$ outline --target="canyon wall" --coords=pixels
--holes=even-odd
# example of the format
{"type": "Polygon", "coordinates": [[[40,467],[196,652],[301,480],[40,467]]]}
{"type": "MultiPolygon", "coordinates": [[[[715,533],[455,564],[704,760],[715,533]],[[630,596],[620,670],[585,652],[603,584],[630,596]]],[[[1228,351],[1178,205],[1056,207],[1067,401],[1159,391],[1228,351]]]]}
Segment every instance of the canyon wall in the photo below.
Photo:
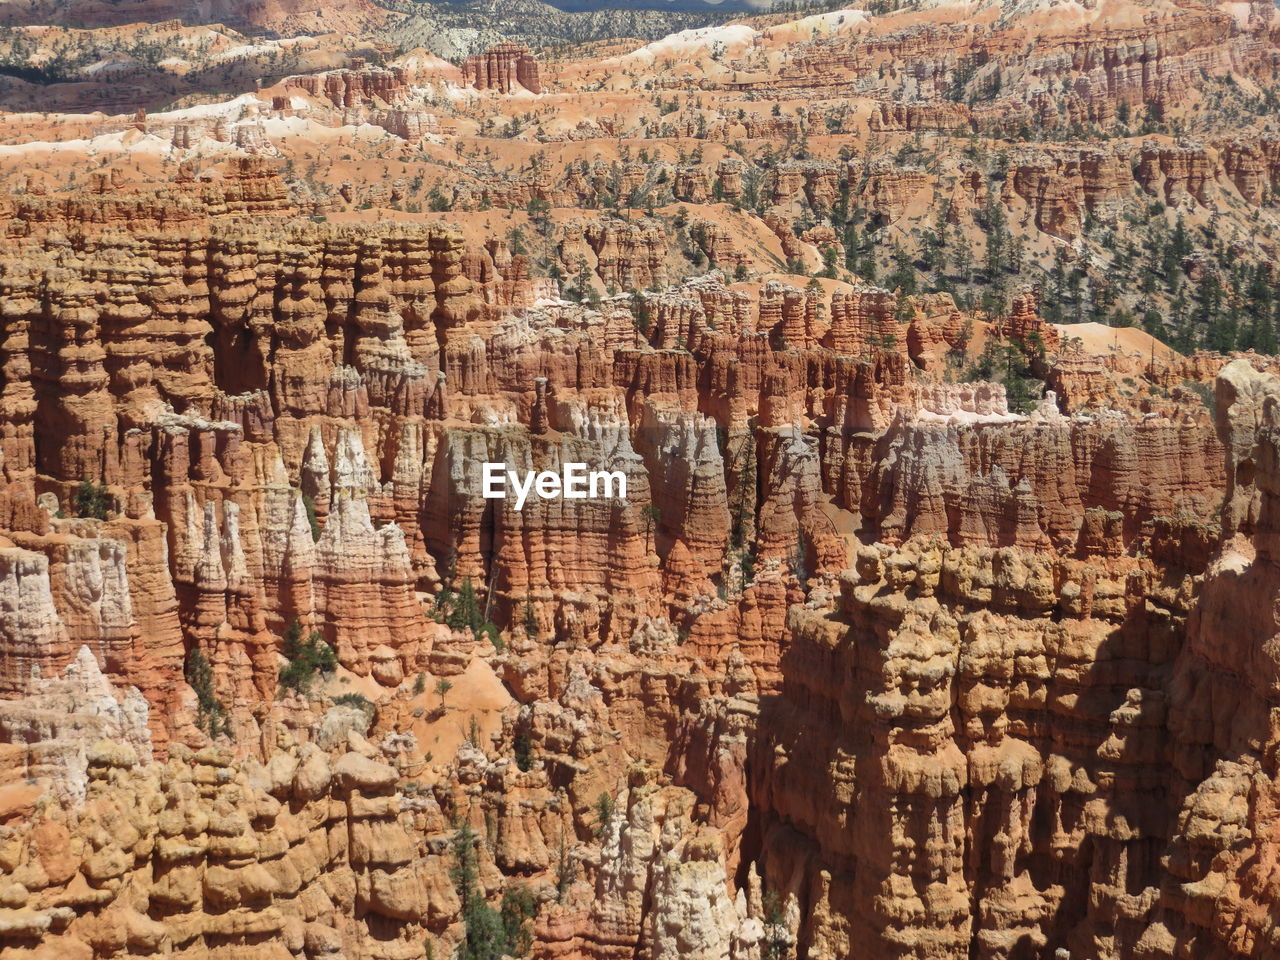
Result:
{"type": "Polygon", "coordinates": [[[1173,513],[1151,519],[1136,550],[1119,548],[1125,512],[1096,507],[1084,513],[1087,537],[1068,553],[917,538],[897,547],[867,545],[842,580],[835,613],[793,607],[780,695],[762,705],[750,790],[766,876],[780,877],[803,905],[801,939],[823,956],[1071,957],[1267,956],[1279,946],[1267,916],[1272,881],[1264,822],[1272,809],[1274,614],[1267,600],[1277,590],[1269,552],[1277,379],[1237,360],[1218,378],[1217,401],[1229,483],[1221,526],[1173,513]],[[832,738],[815,738],[815,729],[839,731],[832,738]]]}
{"type": "MultiPolygon", "coordinates": [[[[1146,361],[1142,398],[1119,396],[1132,358],[1097,359],[1088,376],[1024,295],[1008,321],[1019,337],[1045,344],[1046,378],[1061,388],[1019,414],[1000,384],[951,382],[967,319],[945,295],[913,297],[861,284],[732,284],[717,272],[671,288],[602,298],[597,307],[552,297],[501,242],[477,246],[443,224],[337,225],[193,211],[182,233],[96,216],[32,204],[1,261],[0,594],[12,615],[0,627],[0,756],[15,782],[3,805],[5,951],[17,957],[248,953],[404,957],[453,948],[466,933],[451,872],[459,824],[473,825],[484,893],[528,885],[539,909],[530,927],[536,956],[758,957],[775,947],[816,956],[1029,957],[1060,949],[1081,957],[1221,956],[1222,943],[1263,942],[1256,862],[1222,832],[1266,815],[1267,667],[1237,704],[1230,669],[1265,650],[1267,568],[1275,381],[1239,360],[1219,375],[1218,425],[1195,392],[1158,387],[1196,372],[1146,361]],[[496,459],[522,471],[578,462],[627,475],[627,499],[491,501],[480,495],[480,463],[496,459]],[[323,640],[373,713],[279,688],[290,623],[323,640]],[[440,620],[440,596],[472,586],[497,638],[440,620]],[[428,747],[481,692],[495,704],[439,758],[428,747]],[[426,677],[453,682],[473,700],[430,706],[426,677]],[[1233,638],[1229,609],[1250,607],[1256,644],[1233,638]],[[209,681],[186,683],[196,653],[208,663],[209,681]],[[207,725],[210,696],[225,710],[225,731],[207,725]],[[49,716],[89,697],[102,708],[49,716]]],[[[665,285],[641,229],[584,224],[568,237],[604,272],[665,285]]],[[[1201,357],[1204,378],[1227,361],[1201,357]]],[[[166,193],[150,209],[184,208],[166,193]]]]}

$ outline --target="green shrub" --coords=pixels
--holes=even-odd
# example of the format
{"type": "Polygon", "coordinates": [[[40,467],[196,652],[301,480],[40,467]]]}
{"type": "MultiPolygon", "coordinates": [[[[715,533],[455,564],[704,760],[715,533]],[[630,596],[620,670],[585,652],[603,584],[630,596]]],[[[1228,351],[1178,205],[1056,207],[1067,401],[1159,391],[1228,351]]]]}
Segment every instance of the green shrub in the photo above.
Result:
{"type": "Polygon", "coordinates": [[[1184,379],[1182,386],[1199,396],[1203,404],[1211,416],[1216,416],[1216,400],[1215,391],[1212,385],[1184,379]]]}
{"type": "Polygon", "coordinates": [[[568,854],[564,835],[562,831],[560,839],[556,875],[557,902],[562,901],[564,895],[577,878],[577,863],[568,854]]]}
{"type": "Polygon", "coordinates": [[[104,483],[99,485],[88,479],[83,479],[79,485],[73,498],[73,504],[77,516],[102,520],[106,519],[108,509],[111,505],[111,498],[104,483]]]}
{"type": "Polygon", "coordinates": [[[445,700],[446,696],[453,686],[452,682],[442,677],[437,679],[434,690],[440,699],[440,710],[442,714],[445,709],[445,700]]]}
{"type": "Polygon", "coordinates": [[[338,665],[335,653],[323,640],[320,632],[314,632],[303,640],[301,623],[295,617],[287,627],[283,635],[283,652],[288,661],[287,665],[280,670],[279,679],[281,695],[290,690],[303,695],[309,694],[313,682],[318,674],[325,675],[333,673],[338,665]]]}
{"type": "Polygon", "coordinates": [[[607,791],[602,791],[597,797],[595,805],[597,818],[596,835],[598,839],[602,839],[615,813],[615,800],[607,791]]]}
{"type": "Polygon", "coordinates": [[[517,766],[522,771],[527,771],[531,768],[533,761],[533,748],[531,736],[527,730],[520,730],[514,737],[514,755],[517,766]]]}
{"type": "Polygon", "coordinates": [[[445,621],[450,628],[458,630],[468,629],[475,633],[482,626],[483,618],[474,587],[470,578],[468,577],[463,580],[461,587],[452,598],[452,604],[445,621]]]}
{"type": "Polygon", "coordinates": [[[763,960],[785,960],[789,956],[790,938],[785,922],[785,916],[780,897],[776,891],[770,890],[765,893],[763,906],[765,914],[765,936],[761,955],[763,960]]]}
{"type": "Polygon", "coordinates": [[[498,652],[505,651],[505,644],[496,625],[486,619],[471,579],[466,577],[456,592],[446,587],[442,589],[436,601],[436,610],[443,613],[445,623],[452,629],[461,631],[469,630],[475,639],[488,638],[498,652]]]}
{"type": "Polygon", "coordinates": [[[493,646],[498,653],[505,652],[505,643],[497,626],[491,622],[486,621],[481,627],[477,634],[487,636],[493,646]]]}
{"type": "Polygon", "coordinates": [[[304,492],[301,495],[313,541],[318,541],[321,534],[321,529],[317,517],[315,504],[313,498],[304,492]]]}
{"type": "Polygon", "coordinates": [[[378,711],[375,704],[362,694],[353,691],[343,693],[333,698],[333,705],[338,706],[350,706],[362,710],[371,721],[378,711]]]}
{"type": "Polygon", "coordinates": [[[503,893],[500,910],[506,954],[515,957],[522,957],[528,954],[532,945],[532,936],[529,922],[536,913],[536,902],[531,892],[521,883],[510,885],[503,893]]]}
{"type": "Polygon", "coordinates": [[[530,920],[536,912],[535,900],[527,889],[518,884],[505,890],[500,909],[496,909],[486,902],[479,886],[475,832],[464,822],[455,835],[453,846],[455,862],[450,874],[461,902],[465,934],[455,953],[457,960],[499,960],[504,956],[520,957],[527,954],[531,946],[530,920]]]}
{"type": "Polygon", "coordinates": [[[202,652],[197,648],[193,648],[188,656],[184,668],[185,679],[197,696],[197,724],[211,739],[215,739],[221,734],[230,734],[230,727],[226,709],[215,693],[211,666],[202,652]]]}

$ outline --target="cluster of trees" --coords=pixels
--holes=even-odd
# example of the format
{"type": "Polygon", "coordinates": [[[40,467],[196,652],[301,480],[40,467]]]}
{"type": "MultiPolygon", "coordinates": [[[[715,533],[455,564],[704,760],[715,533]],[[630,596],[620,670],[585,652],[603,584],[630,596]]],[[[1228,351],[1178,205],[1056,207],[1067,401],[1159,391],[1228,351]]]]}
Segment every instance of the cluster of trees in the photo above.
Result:
{"type": "Polygon", "coordinates": [[[47,56],[39,56],[42,52],[33,34],[9,25],[0,26],[0,69],[0,75],[15,77],[30,83],[47,84],[79,81],[82,69],[97,60],[101,55],[97,44],[67,41],[53,43],[47,56]]]}
{"type": "MultiPolygon", "coordinates": [[[[295,617],[289,623],[281,636],[281,650],[287,662],[280,668],[278,679],[280,697],[292,693],[310,697],[315,681],[335,673],[338,663],[336,655],[317,630],[305,635],[301,622],[295,617]]],[[[217,695],[212,667],[205,653],[198,647],[193,647],[187,655],[184,666],[184,678],[197,696],[197,725],[212,739],[231,734],[230,718],[225,706],[217,695]]],[[[372,717],[376,709],[370,700],[357,693],[347,693],[334,698],[334,703],[345,703],[359,707],[372,717]]]]}
{"type": "Polygon", "coordinates": [[[498,627],[488,618],[487,613],[481,606],[474,586],[470,577],[465,577],[457,590],[447,584],[453,578],[446,578],[446,584],[436,598],[437,615],[453,630],[470,630],[476,639],[487,637],[499,652],[505,647],[498,627]]]}
{"type": "Polygon", "coordinates": [[[531,892],[521,884],[508,885],[497,909],[487,902],[479,883],[479,867],[476,847],[479,840],[469,824],[464,821],[457,827],[453,842],[454,864],[451,877],[460,901],[465,934],[454,955],[459,960],[499,960],[504,957],[526,957],[532,946],[531,920],[536,912],[536,903],[531,892]]]}
{"type": "Polygon", "coordinates": [[[1033,372],[1033,359],[1044,356],[1044,345],[1037,340],[1029,344],[1015,337],[1003,338],[992,335],[987,338],[982,352],[964,372],[962,379],[969,381],[998,381],[1004,385],[1010,410],[1025,414],[1034,409],[1043,398],[1043,383],[1033,372]]]}
{"type": "Polygon", "coordinates": [[[101,520],[107,520],[108,511],[113,508],[113,501],[105,484],[96,483],[86,478],[79,484],[73,497],[73,508],[76,516],[101,520]]]}
{"type": "Polygon", "coordinates": [[[226,709],[220,699],[216,696],[212,668],[207,658],[199,648],[193,648],[187,657],[184,669],[185,679],[197,696],[197,726],[213,740],[224,734],[230,734],[230,724],[226,709]]]}
{"type": "Polygon", "coordinates": [[[1170,226],[1162,203],[1150,206],[1146,222],[1123,240],[1110,228],[1086,222],[1086,237],[1094,238],[1110,256],[1106,271],[1089,271],[1079,263],[1058,258],[1044,271],[1043,315],[1053,323],[1094,321],[1117,327],[1138,326],[1183,353],[1201,349],[1222,352],[1253,349],[1261,353],[1275,353],[1280,346],[1280,298],[1276,296],[1272,264],[1242,259],[1204,229],[1190,229],[1180,217],[1170,226]]]}
{"type": "Polygon", "coordinates": [[[320,632],[315,631],[304,637],[301,622],[295,617],[287,626],[282,636],[282,651],[288,663],[280,669],[279,678],[280,693],[292,692],[306,696],[310,694],[312,686],[317,678],[332,674],[338,666],[336,654],[324,640],[320,632]]]}

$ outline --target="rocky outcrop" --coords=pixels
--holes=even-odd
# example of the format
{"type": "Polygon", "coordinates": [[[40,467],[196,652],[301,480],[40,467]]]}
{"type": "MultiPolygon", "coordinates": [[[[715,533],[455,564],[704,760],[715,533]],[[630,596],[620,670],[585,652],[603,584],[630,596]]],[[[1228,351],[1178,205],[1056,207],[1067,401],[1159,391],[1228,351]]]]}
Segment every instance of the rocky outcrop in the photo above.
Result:
{"type": "MultiPolygon", "coordinates": [[[[505,44],[454,68],[416,50],[377,68],[346,55],[369,38],[307,37],[289,48],[290,77],[231,102],[104,117],[6,118],[1,163],[24,167],[0,212],[0,953],[24,959],[443,957],[502,925],[506,952],[546,958],[768,960],[799,956],[986,960],[1212,960],[1273,954],[1273,692],[1276,361],[1258,355],[1176,354],[1148,337],[1175,296],[1207,310],[1218,255],[1226,318],[1266,346],[1276,152],[1264,116],[1278,62],[1270,3],[1222,8],[1036,8],[775,14],[642,46],[629,41],[558,62],[545,92],[530,50],[505,44]],[[608,490],[588,498],[485,496],[481,466],[493,462],[522,475],[580,465],[609,474],[608,490]],[[10,142],[35,123],[59,126],[57,150],[10,142]],[[1072,313],[1135,325],[1132,330],[1058,326],[1072,313]]],[[[388,29],[403,43],[428,13],[405,10],[388,29]]],[[[607,14],[645,31],[658,13],[607,14]]]]}
{"type": "Polygon", "coordinates": [[[894,101],[882,101],[871,115],[869,120],[870,128],[873,132],[953,131],[968,128],[971,122],[970,111],[963,105],[944,101],[924,103],[906,103],[894,101]]]}
{"type": "Polygon", "coordinates": [[[96,175],[88,193],[57,197],[35,194],[11,198],[9,233],[13,237],[39,236],[50,230],[68,230],[75,232],[119,231],[140,232],[203,226],[211,218],[241,215],[276,217],[296,211],[276,165],[264,157],[235,156],[222,163],[219,168],[202,172],[190,166],[180,166],[172,183],[159,188],[143,186],[127,189],[111,182],[109,175],[96,175]]]}
{"type": "Polygon", "coordinates": [[[463,65],[464,81],[481,90],[494,90],[506,95],[521,88],[535,94],[542,93],[538,63],[529,50],[520,44],[504,43],[491,48],[485,52],[471,56],[463,65]]]}
{"type": "Polygon", "coordinates": [[[1160,196],[1167,202],[1174,204],[1194,202],[1205,206],[1209,202],[1208,189],[1214,178],[1215,172],[1213,162],[1203,145],[1196,143],[1169,145],[1146,143],[1142,148],[1136,173],[1137,180],[1148,193],[1160,196]]]}
{"type": "MultiPolygon", "coordinates": [[[[864,548],[844,581],[837,619],[796,611],[790,673],[757,758],[770,754],[769,771],[751,786],[753,802],[767,810],[762,824],[764,875],[781,879],[807,907],[801,938],[843,952],[859,947],[875,957],[928,945],[936,956],[1000,956],[1009,942],[1031,943],[1039,950],[1090,950],[1078,937],[1110,916],[1131,917],[1146,884],[1158,884],[1158,863],[1137,853],[1163,836],[1164,822],[1150,808],[1159,791],[1147,772],[1166,701],[1159,679],[1178,655],[1176,641],[1138,663],[1124,657],[1124,643],[1150,647],[1188,617],[1184,595],[1159,591],[1143,561],[1115,560],[1102,571],[1096,561],[1054,560],[1020,548],[950,547],[922,540],[898,549],[864,548]],[[836,717],[840,732],[819,744],[808,734],[820,716],[836,717]],[[1100,865],[1132,863],[1128,885],[1112,886],[1100,865]],[[1048,719],[1069,712],[1072,722],[1066,729],[1048,719]],[[1087,871],[1083,851],[1091,851],[1095,871],[1087,871]]],[[[1130,944],[1141,934],[1141,917],[1110,929],[1130,944]]]]}
{"type": "Polygon", "coordinates": [[[351,64],[351,69],[286,78],[285,88],[292,87],[303,90],[312,96],[325,99],[336,108],[353,108],[367,101],[391,105],[405,100],[408,95],[410,76],[403,68],[381,69],[367,67],[361,58],[351,64]]]}
{"type": "Polygon", "coordinates": [[[355,751],[332,760],[311,744],[280,750],[268,765],[237,765],[225,749],[176,750],[165,764],[148,764],[131,747],[101,739],[88,752],[87,795],[75,811],[45,810],[5,838],[6,918],[0,941],[11,956],[142,954],[160,951],[205,952],[228,948],[248,957],[270,957],[285,949],[317,956],[352,950],[369,957],[404,958],[421,954],[428,898],[438,890],[446,865],[420,848],[410,830],[423,816],[396,791],[400,776],[392,765],[355,751]]]}
{"type": "Polygon", "coordinates": [[[1077,556],[1047,554],[1016,533],[1007,547],[959,546],[925,536],[893,548],[880,544],[860,549],[854,569],[843,576],[837,617],[794,608],[781,699],[762,720],[756,760],[765,774],[748,785],[761,819],[763,871],[806,904],[800,939],[842,953],[857,948],[877,957],[928,946],[934,956],[1005,956],[1010,942],[1064,955],[1171,956],[1177,942],[1196,942],[1197,955],[1214,955],[1224,940],[1266,942],[1256,864],[1267,856],[1260,824],[1271,802],[1257,770],[1275,732],[1251,685],[1217,715],[1214,685],[1238,683],[1223,625],[1262,651],[1275,627],[1268,614],[1246,615],[1244,597],[1268,593],[1268,513],[1275,379],[1238,360],[1218,377],[1219,425],[1229,474],[1225,542],[1211,562],[1217,530],[1168,516],[1150,521],[1141,551],[1123,549],[1122,514],[1087,508],[1077,556]],[[834,718],[839,732],[818,742],[810,733],[834,718]],[[1261,465],[1258,473],[1237,474],[1244,460],[1261,465]]]}
{"type": "Polygon", "coordinates": [[[1025,202],[1031,210],[1036,227],[1043,232],[1065,239],[1072,239],[1080,234],[1086,216],[1105,222],[1113,222],[1123,202],[1132,190],[1133,176],[1124,157],[1101,149],[1053,154],[1019,154],[1012,159],[1004,188],[1004,199],[1008,204],[1015,196],[1025,202]]]}
{"type": "Polygon", "coordinates": [[[148,728],[149,704],[136,687],[119,690],[107,680],[90,648],[84,645],[60,675],[30,678],[24,689],[25,696],[17,700],[0,700],[0,755],[3,759],[0,778],[6,785],[22,782],[45,784],[61,802],[82,803],[87,793],[91,745],[106,738],[129,749],[141,763],[150,763],[153,752],[150,732],[148,728]]]}
{"type": "Polygon", "coordinates": [[[1230,179],[1243,198],[1253,204],[1265,204],[1280,188],[1280,138],[1265,135],[1258,143],[1239,139],[1223,144],[1219,149],[1223,171],[1230,179]]]}

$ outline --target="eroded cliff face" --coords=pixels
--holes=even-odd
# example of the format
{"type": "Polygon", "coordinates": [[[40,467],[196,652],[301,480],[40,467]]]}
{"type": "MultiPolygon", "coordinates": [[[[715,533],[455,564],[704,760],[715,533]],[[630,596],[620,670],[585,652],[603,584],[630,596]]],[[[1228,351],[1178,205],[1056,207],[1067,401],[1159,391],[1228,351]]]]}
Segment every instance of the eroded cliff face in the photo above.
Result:
{"type": "Polygon", "coordinates": [[[421,957],[426,929],[457,908],[456,896],[431,873],[443,850],[430,851],[428,836],[447,832],[439,807],[430,795],[405,798],[395,788],[402,774],[356,734],[356,747],[332,760],[313,744],[279,743],[269,764],[237,764],[227,749],[174,747],[167,762],[141,766],[134,750],[103,739],[89,749],[86,797],[71,811],[52,810],[18,837],[7,837],[1,854],[6,875],[4,909],[6,954],[32,957],[170,954],[267,958],[340,955],[387,958],[421,957]]]}
{"type": "MultiPolygon", "coordinates": [[[[476,834],[479,889],[494,900],[523,884],[533,895],[532,952],[547,957],[917,956],[1209,957],[1265,954],[1265,909],[1265,838],[1269,668],[1259,660],[1244,691],[1233,678],[1267,647],[1274,385],[1258,357],[1220,373],[1217,426],[1188,382],[1211,380],[1228,360],[1080,352],[1021,295],[1001,328],[962,313],[947,294],[919,296],[838,281],[738,283],[716,271],[672,287],[651,228],[609,219],[565,224],[562,256],[642,290],[573,304],[499,240],[478,245],[444,224],[339,225],[270,217],[183,201],[186,187],[131,197],[20,206],[0,266],[0,600],[0,725],[5,886],[0,943],[14,957],[145,955],[404,958],[451,951],[465,935],[452,846],[466,822],[476,834]],[[549,470],[575,462],[627,476],[625,500],[485,500],[480,465],[549,470]],[[1002,384],[955,382],[975,327],[994,341],[1015,336],[1054,391],[1014,412],[1002,384]],[[335,677],[301,694],[279,683],[292,622],[335,651],[335,677]],[[123,205],[186,213],[180,232],[112,213],[123,205]],[[448,616],[469,588],[493,634],[448,616]],[[1257,618],[1247,643],[1229,625],[1235,608],[1257,618]]],[[[837,185],[818,168],[779,169],[774,191],[825,203],[837,185]]],[[[250,165],[222,181],[223,196],[272,197],[271,178],[250,165]]]]}
{"type": "Polygon", "coordinates": [[[863,547],[832,611],[793,608],[780,695],[763,702],[748,785],[767,877],[781,877],[802,904],[801,938],[813,956],[1028,957],[1062,954],[1074,957],[1268,956],[1280,946],[1269,920],[1272,876],[1268,821],[1273,814],[1274,576],[1270,555],[1277,380],[1237,360],[1218,379],[1219,422],[1230,481],[1222,528],[1173,513],[1152,518],[1128,548],[1121,544],[1124,513],[1089,509],[1074,551],[964,545],[933,537],[863,547]]]}

